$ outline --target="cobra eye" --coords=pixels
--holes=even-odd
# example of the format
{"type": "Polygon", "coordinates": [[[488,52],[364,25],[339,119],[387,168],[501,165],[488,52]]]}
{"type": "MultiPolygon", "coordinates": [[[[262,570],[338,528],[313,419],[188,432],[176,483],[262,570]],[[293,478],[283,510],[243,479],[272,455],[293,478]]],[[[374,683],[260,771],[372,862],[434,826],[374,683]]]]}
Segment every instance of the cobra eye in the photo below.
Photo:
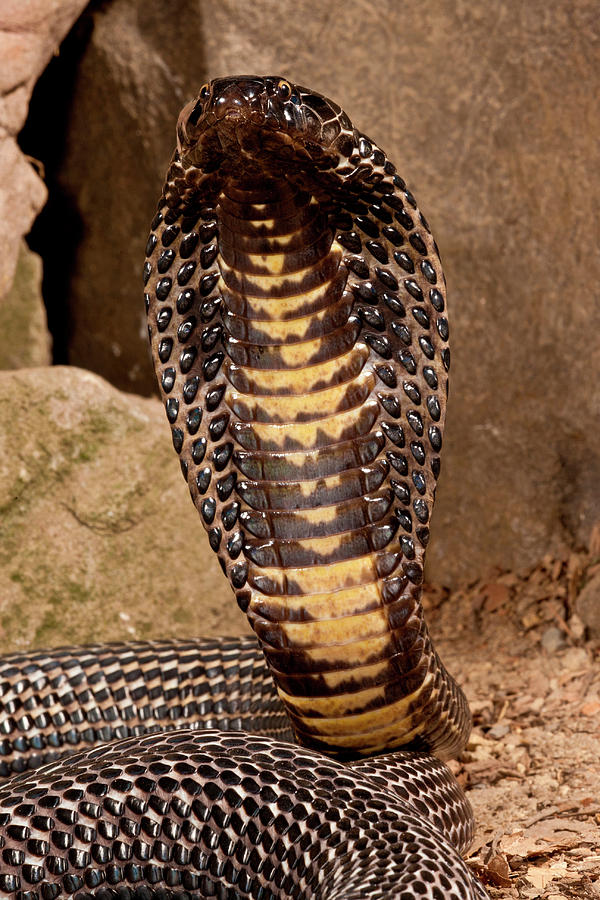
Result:
{"type": "Polygon", "coordinates": [[[206,84],[203,84],[200,90],[199,95],[202,99],[206,100],[208,97],[210,93],[210,87],[209,83],[204,83],[206,84]]]}
{"type": "Polygon", "coordinates": [[[291,87],[288,81],[282,79],[278,83],[277,90],[280,97],[285,100],[289,99],[292,93],[291,87]]]}
{"type": "Polygon", "coordinates": [[[188,118],[188,124],[191,124],[192,126],[196,126],[201,115],[203,111],[203,106],[199,99],[194,106],[188,118]]]}

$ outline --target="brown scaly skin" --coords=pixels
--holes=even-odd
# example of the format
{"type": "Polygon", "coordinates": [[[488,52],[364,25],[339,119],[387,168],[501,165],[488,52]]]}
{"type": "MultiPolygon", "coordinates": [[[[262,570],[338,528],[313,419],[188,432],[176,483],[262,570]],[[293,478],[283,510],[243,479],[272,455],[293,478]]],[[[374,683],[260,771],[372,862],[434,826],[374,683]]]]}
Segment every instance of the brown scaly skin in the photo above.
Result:
{"type": "Polygon", "coordinates": [[[412,196],[381,149],[354,128],[345,113],[333,102],[277,77],[217,79],[183,110],[178,123],[178,142],[148,244],[145,272],[147,310],[153,356],[182,470],[213,547],[263,648],[299,743],[341,756],[366,755],[403,746],[431,750],[444,759],[461,751],[471,723],[464,695],[442,666],[429,638],[420,601],[424,554],[439,467],[449,361],[443,275],[434,239],[412,196]]]}

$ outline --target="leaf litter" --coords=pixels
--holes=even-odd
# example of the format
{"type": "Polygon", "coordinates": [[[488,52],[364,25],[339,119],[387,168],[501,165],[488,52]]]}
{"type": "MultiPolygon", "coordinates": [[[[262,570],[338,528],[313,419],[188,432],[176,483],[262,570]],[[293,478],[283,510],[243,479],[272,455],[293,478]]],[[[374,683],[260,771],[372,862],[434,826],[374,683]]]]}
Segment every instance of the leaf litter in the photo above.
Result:
{"type": "Polygon", "coordinates": [[[588,900],[600,899],[600,636],[589,629],[576,612],[579,592],[600,572],[599,532],[596,528],[589,552],[573,552],[563,559],[548,556],[529,570],[518,572],[493,571],[468,586],[453,591],[437,586],[426,586],[424,602],[431,631],[445,663],[464,688],[472,710],[474,726],[468,746],[460,759],[450,764],[474,808],[477,824],[475,840],[466,860],[489,890],[491,900],[588,900]]]}

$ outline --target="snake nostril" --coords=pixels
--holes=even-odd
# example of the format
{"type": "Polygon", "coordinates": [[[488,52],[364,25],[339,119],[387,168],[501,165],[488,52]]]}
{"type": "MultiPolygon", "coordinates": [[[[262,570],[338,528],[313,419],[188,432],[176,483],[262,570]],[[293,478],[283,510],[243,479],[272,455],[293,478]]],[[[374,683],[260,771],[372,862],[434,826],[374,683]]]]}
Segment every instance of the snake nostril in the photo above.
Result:
{"type": "Polygon", "coordinates": [[[233,113],[240,112],[245,105],[244,99],[239,94],[229,91],[216,98],[215,107],[217,118],[222,119],[228,114],[233,113]]]}

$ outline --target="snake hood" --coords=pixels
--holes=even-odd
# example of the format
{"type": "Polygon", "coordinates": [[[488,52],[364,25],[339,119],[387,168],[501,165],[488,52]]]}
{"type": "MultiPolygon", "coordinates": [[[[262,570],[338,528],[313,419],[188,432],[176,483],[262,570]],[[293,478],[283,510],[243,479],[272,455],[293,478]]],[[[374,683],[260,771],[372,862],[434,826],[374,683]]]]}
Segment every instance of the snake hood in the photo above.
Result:
{"type": "Polygon", "coordinates": [[[181,112],[177,125],[178,151],[182,163],[216,171],[239,154],[254,161],[260,160],[260,165],[271,174],[278,161],[283,167],[293,159],[295,168],[300,162],[302,171],[315,167],[320,170],[334,169],[342,163],[345,169],[337,175],[347,178],[356,169],[356,165],[346,166],[355,150],[357,163],[361,161],[360,144],[366,140],[353,126],[349,118],[335,102],[279,76],[243,76],[238,78],[221,78],[204,85],[197,96],[181,112]]]}
{"type": "Polygon", "coordinates": [[[203,86],[178,122],[178,144],[152,226],[144,273],[150,333],[157,374],[182,471],[222,567],[264,650],[299,743],[346,758],[408,745],[448,756],[464,745],[470,724],[466,701],[442,665],[429,639],[420,599],[424,557],[440,461],[449,357],[443,274],[436,245],[410,191],[380,147],[356,129],[339,106],[280,77],[242,77],[218,79],[203,86]]]}

